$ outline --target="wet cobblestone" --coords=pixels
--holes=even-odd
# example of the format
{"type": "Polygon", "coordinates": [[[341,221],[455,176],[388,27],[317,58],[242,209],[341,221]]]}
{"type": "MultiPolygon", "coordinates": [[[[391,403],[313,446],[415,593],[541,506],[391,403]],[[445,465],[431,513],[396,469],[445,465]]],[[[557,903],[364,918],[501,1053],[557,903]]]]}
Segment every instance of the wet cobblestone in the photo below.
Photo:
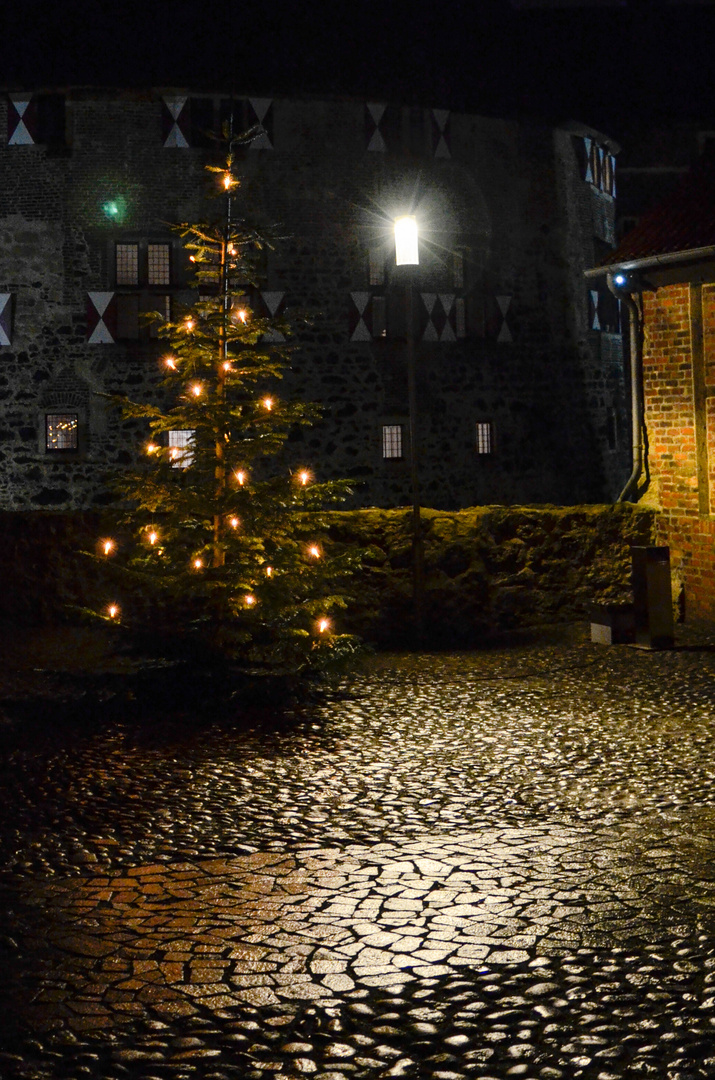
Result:
{"type": "Polygon", "coordinates": [[[313,1078],[320,1080],[401,1077],[555,1080],[654,1077],[675,1080],[715,1076],[715,646],[703,630],[682,633],[679,648],[666,654],[593,646],[584,640],[466,654],[379,657],[324,701],[282,718],[254,717],[239,725],[179,715],[142,724],[113,708],[89,725],[4,730],[0,814],[0,896],[7,915],[0,937],[1,1077],[20,1078],[313,1078]]]}

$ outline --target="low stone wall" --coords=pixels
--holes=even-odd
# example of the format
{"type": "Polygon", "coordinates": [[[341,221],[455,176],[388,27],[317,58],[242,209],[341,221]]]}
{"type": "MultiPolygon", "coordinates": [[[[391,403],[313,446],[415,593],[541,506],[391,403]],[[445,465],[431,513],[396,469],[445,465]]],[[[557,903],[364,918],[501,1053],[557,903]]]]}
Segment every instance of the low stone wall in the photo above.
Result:
{"type": "MultiPolygon", "coordinates": [[[[630,546],[653,544],[655,514],[630,505],[589,505],[572,507],[479,507],[452,513],[424,510],[422,516],[425,545],[424,628],[427,641],[436,644],[472,643],[506,631],[551,622],[569,622],[585,617],[589,605],[630,600],[630,546]]],[[[337,539],[353,538],[372,549],[352,607],[342,619],[345,626],[382,645],[409,639],[412,582],[411,511],[403,510],[369,510],[334,515],[331,531],[337,539]]]]}
{"type": "MultiPolygon", "coordinates": [[[[456,512],[422,511],[425,544],[425,621],[428,642],[436,644],[470,644],[498,633],[548,622],[568,622],[584,617],[589,604],[630,599],[630,546],[653,543],[655,512],[628,505],[587,506],[481,507],[456,512]]],[[[112,599],[110,582],[102,578],[101,567],[80,553],[92,549],[103,530],[99,514],[17,513],[0,514],[0,559],[5,570],[0,599],[0,617],[32,625],[72,619],[75,606],[100,607],[112,599]]],[[[335,511],[328,515],[330,535],[336,540],[355,542],[370,549],[366,566],[356,581],[349,609],[338,617],[338,629],[359,633],[381,646],[409,641],[412,582],[411,515],[410,509],[335,511]]]]}

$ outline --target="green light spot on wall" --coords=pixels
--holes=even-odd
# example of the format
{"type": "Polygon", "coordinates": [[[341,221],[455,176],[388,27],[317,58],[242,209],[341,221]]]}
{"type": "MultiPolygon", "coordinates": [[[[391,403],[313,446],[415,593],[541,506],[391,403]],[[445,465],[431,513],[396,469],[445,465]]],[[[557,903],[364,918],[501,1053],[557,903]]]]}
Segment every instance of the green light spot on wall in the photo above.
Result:
{"type": "Polygon", "coordinates": [[[101,210],[105,217],[111,221],[119,221],[123,220],[126,214],[126,201],[122,196],[108,199],[101,204],[101,210]]]}

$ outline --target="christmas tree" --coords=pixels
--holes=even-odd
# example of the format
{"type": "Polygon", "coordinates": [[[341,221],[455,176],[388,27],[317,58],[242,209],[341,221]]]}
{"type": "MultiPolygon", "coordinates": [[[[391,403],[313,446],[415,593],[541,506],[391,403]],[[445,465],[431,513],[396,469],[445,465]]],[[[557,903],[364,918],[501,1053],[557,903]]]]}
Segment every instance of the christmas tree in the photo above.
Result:
{"type": "Polygon", "coordinates": [[[236,212],[239,181],[235,174],[235,141],[230,141],[226,165],[208,167],[221,210],[214,220],[175,225],[195,270],[198,300],[159,325],[158,334],[169,347],[161,358],[160,405],[115,398],[125,418],[142,422],[147,432],[142,467],[123,473],[116,484],[122,507],[116,533],[99,541],[98,557],[110,561],[125,589],[126,601],[113,600],[103,611],[104,618],[153,635],[158,643],[179,642],[194,658],[227,660],[243,671],[296,675],[318,670],[355,652],[359,644],[351,636],[336,633],[335,615],[346,603],[343,587],[362,557],[359,549],[330,542],[323,512],[350,493],[347,481],[318,482],[308,463],[291,470],[280,461],[287,435],[298,425],[312,424],[321,413],[314,405],[280,398],[280,380],[288,367],[290,326],[286,320],[266,318],[251,309],[251,288],[258,286],[258,264],[267,241],[236,212]]]}

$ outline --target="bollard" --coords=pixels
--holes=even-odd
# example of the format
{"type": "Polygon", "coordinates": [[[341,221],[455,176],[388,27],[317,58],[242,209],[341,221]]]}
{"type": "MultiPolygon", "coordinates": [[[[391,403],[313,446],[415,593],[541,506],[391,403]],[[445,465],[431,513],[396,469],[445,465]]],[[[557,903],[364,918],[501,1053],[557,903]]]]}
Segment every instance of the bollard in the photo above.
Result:
{"type": "Polygon", "coordinates": [[[635,643],[638,647],[652,649],[668,649],[674,646],[674,634],[669,547],[632,547],[632,583],[634,602],[635,643]]]}

